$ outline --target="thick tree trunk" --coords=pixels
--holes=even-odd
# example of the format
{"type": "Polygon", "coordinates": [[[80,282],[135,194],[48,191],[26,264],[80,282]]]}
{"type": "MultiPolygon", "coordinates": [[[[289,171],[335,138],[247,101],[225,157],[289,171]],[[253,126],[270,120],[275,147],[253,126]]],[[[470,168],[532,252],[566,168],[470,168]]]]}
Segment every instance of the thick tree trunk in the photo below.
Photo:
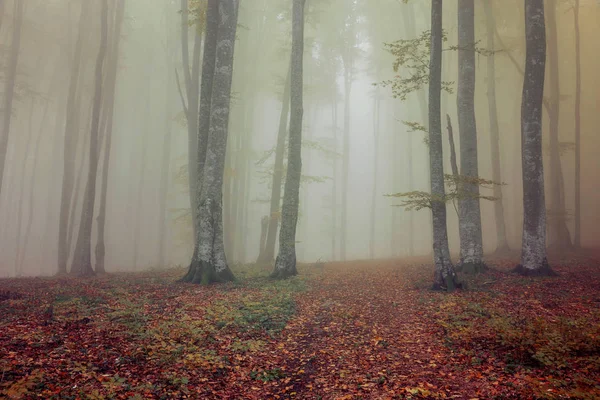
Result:
{"type": "Polygon", "coordinates": [[[302,162],[301,157],[303,110],[303,62],[304,40],[304,14],[305,0],[293,0],[292,30],[291,77],[290,94],[291,92],[288,162],[284,196],[282,208],[282,222],[279,239],[279,251],[272,276],[280,279],[289,277],[297,274],[295,245],[296,239],[296,227],[298,218],[299,196],[302,162]]]}
{"type": "Polygon", "coordinates": [[[581,33],[579,19],[580,0],[575,0],[573,11],[574,15],[575,43],[575,56],[576,78],[575,103],[575,192],[575,197],[574,216],[575,220],[574,245],[577,248],[581,248],[581,42],[581,33]]]}
{"type": "Polygon", "coordinates": [[[71,198],[73,190],[76,156],[77,130],[79,110],[78,94],[79,86],[79,78],[82,61],[82,57],[83,41],[88,17],[90,4],[84,1],[81,5],[78,32],[73,59],[71,67],[69,87],[67,101],[65,130],[63,152],[63,170],[59,221],[58,244],[58,274],[65,274],[67,271],[67,266],[70,250],[68,235],[69,216],[71,208],[71,198]]]}
{"type": "Polygon", "coordinates": [[[98,145],[100,114],[102,102],[103,72],[103,66],[105,58],[107,45],[108,0],[102,1],[101,22],[101,38],[100,47],[96,61],[95,72],[94,104],[90,139],[88,176],[82,209],[82,214],[79,229],[79,234],[71,271],[72,274],[84,276],[94,274],[91,261],[91,242],[92,226],[96,193],[96,181],[98,165],[98,145]]]}
{"type": "Polygon", "coordinates": [[[526,52],[525,77],[523,87],[521,115],[522,147],[523,199],[524,220],[523,229],[521,264],[516,268],[517,272],[526,275],[547,275],[552,273],[546,258],[546,213],[544,187],[544,173],[542,147],[542,105],[544,90],[546,55],[546,39],[544,13],[544,0],[525,0],[526,52]]]}
{"type": "Polygon", "coordinates": [[[452,291],[458,286],[457,278],[450,257],[447,229],[444,178],[441,115],[441,104],[442,28],[442,0],[432,0],[431,17],[431,47],[429,89],[429,144],[432,218],[433,232],[433,247],[435,267],[433,289],[452,291]]]}
{"type": "Polygon", "coordinates": [[[96,273],[102,274],[105,273],[105,242],[104,238],[105,234],[108,182],[112,138],[116,83],[118,72],[119,48],[122,24],[124,18],[125,4],[125,0],[118,2],[113,27],[112,43],[109,56],[110,70],[108,71],[106,80],[108,87],[108,92],[105,98],[104,105],[105,120],[104,133],[104,144],[103,165],[101,186],[100,205],[97,220],[97,241],[95,249],[96,265],[96,273]]]}
{"type": "MultiPolygon", "coordinates": [[[[458,0],[458,79],[457,100],[460,143],[460,173],[463,178],[479,178],[478,163],[477,134],[474,103],[475,87],[475,44],[474,21],[474,0],[458,0]]],[[[465,272],[478,272],[484,267],[480,205],[478,184],[463,182],[459,188],[461,195],[458,202],[459,214],[460,254],[460,262],[465,272]]]]}
{"type": "MultiPolygon", "coordinates": [[[[213,94],[213,85],[215,77],[215,73],[217,52],[217,42],[219,31],[220,18],[219,11],[219,4],[218,0],[209,0],[207,10],[204,46],[202,62],[202,68],[201,85],[199,106],[198,121],[197,166],[198,179],[197,192],[195,196],[191,195],[191,198],[199,198],[202,189],[201,185],[204,174],[211,122],[211,110],[213,94]]],[[[199,282],[204,278],[200,275],[195,279],[196,271],[200,268],[199,263],[199,233],[195,228],[194,233],[194,249],[188,272],[181,280],[185,282],[199,282]]],[[[196,213],[197,216],[200,209],[198,203],[196,213]]]]}
{"type": "Polygon", "coordinates": [[[547,8],[546,8],[548,28],[547,32],[548,36],[548,81],[550,110],[549,114],[550,150],[550,205],[551,217],[552,249],[567,250],[572,248],[571,236],[566,224],[566,210],[564,202],[564,190],[562,166],[560,156],[559,124],[560,120],[560,83],[558,49],[558,41],[556,7],[556,0],[547,0],[547,8]]]}
{"type": "Polygon", "coordinates": [[[280,115],[279,126],[277,138],[273,176],[271,191],[269,225],[267,232],[266,244],[263,252],[259,257],[257,262],[262,263],[269,263],[274,261],[277,232],[280,219],[281,189],[283,177],[285,148],[286,138],[289,118],[290,100],[291,70],[288,68],[282,100],[282,107],[280,115]]]}
{"type": "MultiPolygon", "coordinates": [[[[493,189],[493,195],[496,199],[494,202],[494,212],[496,228],[497,242],[496,253],[500,254],[508,252],[510,250],[507,239],[502,188],[501,162],[500,155],[500,139],[496,90],[496,78],[495,53],[492,53],[487,56],[487,89],[489,121],[491,152],[492,172],[493,181],[497,183],[493,189]]],[[[487,47],[488,51],[495,52],[495,40],[494,33],[496,23],[492,7],[492,0],[485,0],[483,4],[486,17],[486,25],[487,47]]]]}
{"type": "MultiPolygon", "coordinates": [[[[220,0],[218,4],[218,26],[216,52],[210,109],[210,126],[205,160],[201,162],[199,171],[203,171],[203,178],[200,187],[199,209],[198,252],[195,264],[193,282],[207,284],[212,282],[233,280],[234,276],[228,266],[225,254],[223,232],[223,204],[222,199],[224,170],[227,142],[235,42],[239,0],[220,0]]],[[[209,7],[214,6],[210,0],[209,7]]]]}
{"type": "Polygon", "coordinates": [[[7,153],[12,117],[13,104],[15,95],[14,93],[17,79],[17,68],[19,59],[21,43],[21,35],[23,20],[24,1],[15,1],[14,5],[12,41],[10,54],[6,70],[4,90],[2,131],[0,138],[0,192],[1,192],[7,153]]]}

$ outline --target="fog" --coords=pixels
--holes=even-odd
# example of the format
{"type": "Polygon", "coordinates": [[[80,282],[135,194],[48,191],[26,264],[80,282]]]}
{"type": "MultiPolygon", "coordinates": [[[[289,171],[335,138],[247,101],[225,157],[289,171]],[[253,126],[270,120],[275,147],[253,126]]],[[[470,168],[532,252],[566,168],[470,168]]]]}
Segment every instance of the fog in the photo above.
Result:
{"type": "MultiPolygon", "coordinates": [[[[404,100],[393,97],[391,88],[381,83],[405,72],[393,70],[394,59],[383,44],[414,38],[430,28],[429,1],[311,0],[307,1],[304,64],[304,97],[303,162],[297,242],[298,262],[393,258],[431,254],[431,211],[410,211],[398,206],[400,202],[389,194],[429,189],[429,153],[423,132],[413,132],[401,121],[427,122],[420,93],[412,93],[404,100]],[[344,120],[349,117],[348,186],[344,192],[344,120]],[[346,97],[345,73],[351,64],[351,90],[346,97]],[[342,223],[345,200],[347,204],[346,226],[342,223]]],[[[187,171],[189,151],[188,124],[182,103],[188,108],[200,89],[186,80],[186,68],[192,81],[200,75],[192,66],[200,57],[204,1],[190,1],[191,13],[182,12],[182,1],[109,0],[109,50],[119,41],[112,123],[106,98],[100,118],[100,146],[92,242],[93,248],[98,238],[97,218],[102,202],[102,178],[107,131],[112,126],[107,181],[105,240],[107,271],[132,271],[188,264],[194,247],[187,171]],[[124,19],[118,40],[114,40],[119,4],[124,4],[124,19]],[[182,56],[182,36],[187,37],[187,57],[182,56]]],[[[57,266],[66,133],[72,132],[74,173],[67,231],[69,270],[77,240],[89,162],[95,86],[95,66],[100,44],[101,1],[71,0],[6,0],[0,3],[0,53],[3,127],[10,115],[9,130],[1,133],[8,142],[0,199],[0,277],[55,275],[57,266]],[[72,106],[68,102],[79,39],[81,43],[80,65],[72,106]],[[17,52],[15,83],[11,87],[11,65],[17,52]],[[8,91],[14,92],[14,102],[7,104],[8,91]]],[[[225,243],[228,263],[255,263],[259,254],[262,217],[269,215],[274,156],[291,45],[291,0],[244,0],[240,2],[224,190],[225,243]]],[[[503,202],[509,247],[519,249],[523,222],[522,199],[520,113],[525,53],[523,3],[517,0],[494,0],[493,5],[497,33],[495,53],[503,202]]],[[[580,25],[581,39],[581,240],[584,247],[598,246],[600,186],[595,183],[600,166],[599,114],[600,64],[597,48],[600,8],[597,1],[581,1],[580,25]]],[[[575,121],[575,59],[573,15],[570,1],[560,1],[557,10],[560,104],[559,135],[567,225],[573,235],[575,199],[575,155],[573,148],[575,121]]],[[[492,179],[485,53],[476,55],[476,111],[480,178],[492,179]]],[[[444,1],[444,27],[448,39],[444,44],[443,80],[452,82],[453,93],[443,93],[442,115],[448,114],[457,126],[456,114],[457,26],[455,1],[444,1]]],[[[481,201],[484,250],[492,253],[497,246],[493,201],[481,201]]],[[[448,204],[448,228],[451,252],[457,255],[459,247],[457,212],[448,204]]],[[[476,39],[485,47],[486,26],[482,0],[476,0],[476,39]]],[[[444,169],[450,172],[449,143],[444,131],[444,169]]],[[[105,61],[103,93],[110,93],[109,64],[105,61]]],[[[544,147],[548,147],[549,119],[544,115],[544,147]]]]}

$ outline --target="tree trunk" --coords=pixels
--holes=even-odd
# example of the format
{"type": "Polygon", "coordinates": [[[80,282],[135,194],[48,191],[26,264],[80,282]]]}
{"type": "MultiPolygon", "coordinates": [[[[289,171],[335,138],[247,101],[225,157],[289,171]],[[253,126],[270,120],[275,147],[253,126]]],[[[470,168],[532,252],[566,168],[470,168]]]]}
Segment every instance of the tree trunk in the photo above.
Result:
{"type": "MultiPolygon", "coordinates": [[[[474,103],[475,85],[475,45],[474,22],[474,0],[458,0],[458,79],[457,100],[460,143],[460,173],[463,178],[478,178],[477,134],[474,103]]],[[[478,272],[484,268],[481,219],[479,192],[479,185],[475,183],[463,182],[459,188],[461,194],[458,201],[459,215],[460,250],[460,261],[464,271],[469,273],[478,272]]]]}
{"type": "Polygon", "coordinates": [[[575,48],[576,85],[575,98],[575,186],[575,197],[574,216],[575,220],[574,245],[577,249],[581,248],[581,44],[581,33],[579,19],[580,0],[575,0],[574,9],[575,48]]]}
{"type": "Polygon", "coordinates": [[[75,167],[77,129],[79,112],[78,91],[79,78],[82,61],[82,54],[84,34],[86,33],[89,6],[89,2],[82,2],[79,23],[78,32],[73,59],[71,67],[70,80],[67,101],[65,130],[63,152],[63,173],[61,189],[61,197],[59,221],[58,244],[58,274],[65,274],[67,271],[67,266],[70,250],[68,243],[68,233],[69,217],[71,206],[71,198],[73,190],[75,167]]]}
{"type": "MultiPolygon", "coordinates": [[[[332,164],[332,175],[333,175],[331,191],[332,217],[331,250],[331,261],[336,260],[337,240],[337,199],[338,189],[337,185],[338,171],[338,161],[335,155],[332,164]]],[[[337,85],[332,98],[332,109],[333,143],[334,144],[333,151],[337,156],[338,136],[338,113],[337,90],[337,85]]]]}
{"type": "Polygon", "coordinates": [[[548,42],[548,74],[550,113],[549,112],[550,152],[550,202],[551,230],[553,237],[551,248],[561,250],[568,250],[572,248],[572,244],[570,234],[566,224],[566,210],[564,202],[564,186],[562,180],[562,166],[560,156],[559,124],[560,118],[560,84],[558,50],[558,41],[556,7],[556,0],[547,0],[548,42]]]}
{"type": "Polygon", "coordinates": [[[379,86],[377,86],[375,90],[373,109],[373,143],[374,147],[373,158],[373,186],[371,196],[370,227],[370,240],[369,251],[370,259],[374,259],[375,257],[376,218],[377,200],[377,188],[379,151],[379,138],[380,116],[380,99],[379,86]]]}
{"type": "MultiPolygon", "coordinates": [[[[140,249],[138,244],[140,239],[141,221],[142,210],[141,210],[143,191],[146,174],[146,162],[148,146],[149,119],[146,119],[147,124],[142,133],[142,144],[141,142],[142,152],[140,166],[140,175],[139,182],[137,189],[136,199],[134,204],[136,204],[134,222],[134,240],[133,247],[134,253],[133,266],[136,271],[138,268],[138,257],[140,249]]],[[[149,115],[151,109],[150,104],[150,98],[151,88],[149,88],[144,115],[149,115]]]]}
{"type": "Polygon", "coordinates": [[[441,119],[442,33],[442,0],[432,0],[431,17],[431,47],[429,89],[429,144],[432,218],[433,232],[433,247],[435,267],[433,289],[453,291],[457,285],[457,278],[450,257],[447,230],[445,195],[441,119]]]}
{"type": "Polygon", "coordinates": [[[487,89],[489,121],[491,152],[492,172],[492,179],[496,184],[493,189],[494,205],[494,211],[497,239],[496,253],[501,254],[506,253],[510,250],[507,239],[503,200],[501,183],[502,183],[500,151],[500,138],[497,106],[496,85],[495,48],[495,40],[494,33],[496,23],[492,8],[492,0],[485,0],[483,4],[486,17],[486,25],[487,47],[488,51],[494,52],[487,56],[487,89]]]}
{"type": "MultiPolygon", "coordinates": [[[[218,27],[216,53],[210,110],[210,126],[205,160],[201,162],[199,170],[203,172],[203,178],[200,187],[199,209],[198,250],[195,264],[193,282],[207,284],[212,282],[233,280],[234,276],[228,266],[224,249],[223,226],[223,205],[222,198],[224,169],[227,143],[231,93],[239,0],[220,0],[218,4],[218,27]]],[[[209,7],[214,6],[210,0],[209,7]]]]}
{"type": "Polygon", "coordinates": [[[12,42],[11,47],[10,56],[6,70],[4,91],[2,132],[0,138],[0,193],[2,186],[8,146],[12,116],[14,94],[17,78],[17,69],[20,52],[21,42],[21,35],[23,20],[24,1],[15,1],[14,6],[12,42]]]}
{"type": "Polygon", "coordinates": [[[98,165],[98,143],[100,114],[102,102],[103,68],[107,45],[107,38],[108,0],[102,1],[101,22],[101,40],[95,67],[95,75],[94,104],[90,139],[88,176],[82,209],[82,214],[79,229],[79,234],[71,271],[72,274],[84,276],[94,274],[91,261],[91,239],[94,208],[96,193],[96,181],[98,165]]]}
{"type": "Polygon", "coordinates": [[[269,263],[274,260],[277,230],[280,219],[281,189],[283,177],[285,146],[289,118],[290,100],[291,70],[288,68],[283,94],[276,148],[272,187],[271,190],[269,226],[267,232],[267,239],[263,254],[259,256],[258,263],[269,263]]]}
{"type": "Polygon", "coordinates": [[[277,257],[272,277],[283,279],[297,274],[295,245],[296,239],[296,227],[298,218],[299,196],[302,163],[301,158],[303,111],[303,62],[304,40],[304,16],[305,0],[293,0],[292,29],[291,74],[290,92],[291,96],[290,107],[290,121],[287,171],[282,209],[282,222],[279,239],[279,253],[277,257]]]}
{"type": "Polygon", "coordinates": [[[348,209],[348,203],[349,163],[350,141],[350,106],[352,83],[352,64],[348,57],[343,57],[344,69],[344,123],[342,169],[342,191],[341,232],[340,244],[341,260],[347,261],[347,253],[346,249],[347,235],[348,209]]]}
{"type": "MultiPolygon", "coordinates": [[[[217,52],[217,41],[219,32],[220,20],[218,0],[209,0],[207,10],[203,58],[202,63],[201,92],[200,90],[199,112],[197,154],[197,160],[198,164],[197,168],[198,178],[197,192],[195,196],[190,195],[190,198],[199,198],[202,188],[201,186],[204,173],[209,137],[209,132],[211,124],[211,110],[213,94],[213,85],[215,77],[215,73],[217,52]]],[[[200,275],[195,279],[196,271],[200,269],[199,262],[199,247],[201,243],[199,240],[199,232],[195,229],[194,240],[194,249],[188,272],[181,280],[185,282],[199,282],[204,278],[200,275]]],[[[199,215],[199,204],[195,215],[199,215]]]]}
{"type": "Polygon", "coordinates": [[[108,92],[105,98],[104,107],[105,116],[104,145],[103,164],[100,201],[100,206],[97,218],[97,241],[95,249],[96,263],[96,273],[102,274],[105,273],[105,242],[104,238],[105,234],[108,182],[113,126],[113,122],[116,84],[118,73],[119,47],[125,8],[125,0],[118,2],[114,23],[112,42],[109,57],[110,69],[107,74],[107,78],[108,92]]]}
{"type": "Polygon", "coordinates": [[[544,173],[542,147],[542,105],[544,90],[546,55],[546,39],[544,13],[544,0],[525,0],[526,52],[525,77],[523,87],[521,115],[522,147],[523,199],[524,220],[523,229],[521,264],[515,270],[524,275],[548,275],[552,273],[546,258],[546,213],[544,187],[544,173]]]}

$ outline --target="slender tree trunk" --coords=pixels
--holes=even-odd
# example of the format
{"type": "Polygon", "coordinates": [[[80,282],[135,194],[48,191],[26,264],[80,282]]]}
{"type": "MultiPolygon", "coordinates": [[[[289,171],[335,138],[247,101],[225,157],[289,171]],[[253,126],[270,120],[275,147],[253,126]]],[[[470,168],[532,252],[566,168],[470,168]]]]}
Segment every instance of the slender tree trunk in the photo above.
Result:
{"type": "Polygon", "coordinates": [[[302,164],[301,156],[303,111],[303,63],[304,41],[304,16],[305,0],[293,0],[292,29],[291,74],[290,92],[291,96],[290,107],[290,121],[288,155],[288,162],[284,196],[282,208],[282,222],[279,239],[279,251],[272,276],[280,279],[289,277],[297,274],[296,261],[296,229],[298,217],[300,183],[302,164]]]}
{"type": "Polygon", "coordinates": [[[21,173],[19,189],[19,204],[17,214],[16,240],[17,244],[16,249],[16,258],[14,267],[16,276],[20,276],[21,272],[19,269],[21,263],[20,261],[21,247],[22,227],[23,211],[25,200],[24,196],[27,174],[26,175],[27,163],[31,149],[31,142],[33,134],[33,116],[35,108],[34,104],[32,101],[28,119],[28,125],[24,158],[22,156],[20,168],[21,173]]]}
{"type": "MultiPolygon", "coordinates": [[[[210,121],[207,145],[204,160],[199,153],[200,167],[198,171],[203,171],[203,178],[200,187],[199,208],[198,251],[195,267],[193,282],[205,284],[218,281],[229,281],[235,278],[228,266],[224,248],[223,225],[223,204],[222,200],[223,186],[223,178],[227,145],[231,90],[233,74],[234,52],[239,2],[238,0],[219,0],[218,5],[218,23],[216,53],[210,108],[210,121]]],[[[217,6],[210,0],[208,8],[217,6]]],[[[200,141],[202,147],[202,135],[200,141]]]]}
{"type": "Polygon", "coordinates": [[[492,172],[493,181],[497,183],[493,189],[493,195],[496,199],[494,202],[494,212],[496,228],[497,242],[496,253],[500,254],[508,252],[510,250],[507,239],[502,188],[501,162],[500,155],[500,138],[498,116],[496,89],[495,44],[494,32],[496,23],[492,7],[492,0],[485,0],[483,4],[486,17],[487,49],[492,52],[487,57],[487,90],[489,121],[491,152],[492,172]]]}
{"type": "MultiPolygon", "coordinates": [[[[337,197],[338,189],[337,185],[338,179],[338,161],[335,156],[332,162],[332,170],[333,178],[331,195],[332,213],[331,253],[332,261],[336,260],[337,240],[337,216],[338,212],[337,207],[337,197]]],[[[337,90],[337,85],[332,98],[332,118],[333,140],[334,147],[333,148],[334,153],[337,155],[338,139],[338,113],[337,90]]]]}
{"type": "Polygon", "coordinates": [[[0,138],[0,193],[2,186],[8,146],[12,116],[14,94],[17,78],[17,68],[19,59],[21,43],[21,35],[23,20],[24,1],[15,1],[14,5],[12,42],[8,64],[6,70],[4,91],[2,132],[0,138]]]}
{"type": "MultiPolygon", "coordinates": [[[[159,205],[159,219],[158,258],[158,266],[163,268],[166,264],[165,250],[167,239],[168,224],[166,220],[167,206],[168,208],[167,196],[169,185],[169,180],[171,160],[172,125],[171,116],[172,110],[171,105],[172,103],[168,95],[169,89],[165,95],[165,108],[166,112],[165,123],[165,128],[163,140],[160,185],[160,189],[159,194],[160,198],[159,205]]],[[[173,74],[169,72],[167,82],[172,82],[173,74]]]]}
{"type": "Polygon", "coordinates": [[[373,157],[373,185],[371,197],[370,226],[370,240],[369,253],[370,259],[374,259],[375,257],[376,218],[377,198],[378,160],[379,162],[379,137],[380,115],[380,92],[378,85],[375,90],[373,106],[373,144],[374,148],[373,157]]]}
{"type": "Polygon", "coordinates": [[[575,201],[574,214],[575,222],[574,245],[577,249],[581,248],[581,42],[581,33],[579,19],[580,0],[575,0],[574,9],[575,48],[576,85],[575,98],[575,188],[575,201]]]}
{"type": "Polygon", "coordinates": [[[572,248],[570,233],[566,225],[566,210],[564,202],[564,186],[562,180],[562,166],[560,156],[559,126],[560,120],[560,83],[558,49],[558,41],[556,7],[556,0],[547,0],[546,10],[548,25],[548,75],[550,111],[549,115],[550,149],[550,205],[551,223],[553,238],[552,249],[567,250],[572,248]]]}
{"type": "Polygon", "coordinates": [[[526,52],[525,77],[523,87],[521,114],[522,148],[523,200],[524,217],[521,264],[515,270],[525,275],[546,275],[552,273],[546,258],[546,213],[544,187],[544,173],[542,147],[542,105],[544,90],[546,55],[546,39],[544,13],[544,0],[525,0],[526,52]]]}
{"type": "Polygon", "coordinates": [[[352,83],[352,63],[346,58],[344,58],[344,130],[343,145],[342,168],[342,194],[341,227],[340,249],[341,253],[341,260],[347,261],[347,254],[346,245],[347,240],[348,204],[349,163],[350,141],[350,106],[352,83]]]}
{"type": "MultiPolygon", "coordinates": [[[[458,0],[458,87],[457,94],[458,120],[460,140],[460,167],[461,176],[465,178],[479,178],[478,166],[477,134],[474,103],[475,91],[475,65],[474,0],[458,0]]],[[[481,217],[479,195],[479,185],[463,181],[458,188],[462,194],[459,199],[459,223],[461,263],[465,272],[478,272],[484,267],[483,256],[481,217]]]]}
{"type": "Polygon", "coordinates": [[[116,84],[117,80],[120,42],[121,33],[125,10],[125,0],[118,2],[114,23],[113,39],[110,51],[109,61],[110,69],[107,75],[108,92],[105,99],[105,116],[104,145],[103,164],[100,203],[99,212],[97,218],[97,241],[95,250],[96,262],[96,273],[102,274],[105,273],[105,231],[109,170],[112,139],[116,84]]]}
{"type": "MultiPolygon", "coordinates": [[[[138,245],[141,233],[140,234],[142,219],[142,212],[141,207],[143,194],[143,190],[146,177],[146,162],[148,147],[149,120],[146,120],[147,124],[142,134],[142,144],[141,142],[142,152],[140,166],[140,174],[139,183],[137,186],[137,191],[135,203],[136,205],[134,221],[134,242],[133,246],[134,252],[133,266],[137,271],[140,249],[138,245]]],[[[151,88],[149,88],[144,115],[149,115],[151,107],[150,106],[150,96],[151,88]]]]}
{"type": "Polygon", "coordinates": [[[280,219],[281,189],[283,177],[285,148],[286,138],[289,118],[290,102],[290,94],[291,70],[288,68],[282,100],[282,107],[280,115],[279,125],[275,155],[275,161],[273,175],[273,180],[271,190],[269,226],[267,232],[267,236],[265,248],[263,254],[259,255],[257,263],[269,263],[274,260],[277,232],[280,219]]]}
{"type": "Polygon", "coordinates": [[[78,275],[90,275],[94,274],[91,261],[91,246],[92,226],[96,193],[96,181],[98,165],[98,143],[100,114],[102,102],[103,68],[107,46],[108,0],[102,1],[101,22],[101,38],[100,47],[96,61],[95,74],[94,103],[90,140],[88,176],[82,209],[82,213],[77,244],[73,261],[71,273],[78,275]]]}
{"type": "Polygon", "coordinates": [[[66,274],[70,248],[68,244],[68,229],[75,170],[76,144],[77,130],[79,109],[78,94],[78,87],[82,58],[83,41],[87,26],[88,12],[90,5],[88,2],[82,2],[81,7],[78,32],[71,69],[69,88],[67,100],[66,117],[63,153],[63,172],[59,221],[58,244],[58,274],[66,274]]]}
{"type": "Polygon", "coordinates": [[[457,280],[450,256],[447,229],[445,195],[441,119],[442,33],[442,0],[432,0],[431,15],[431,49],[429,87],[429,144],[432,218],[433,228],[433,247],[435,268],[433,288],[437,290],[444,290],[453,291],[457,285],[457,280]]]}
{"type": "MultiPolygon", "coordinates": [[[[217,51],[217,39],[220,21],[219,8],[219,4],[218,0],[209,0],[208,4],[206,22],[204,48],[202,63],[201,89],[200,93],[199,110],[197,157],[198,167],[197,165],[198,180],[197,191],[196,195],[190,195],[190,198],[199,198],[202,189],[201,185],[204,174],[211,122],[211,111],[215,74],[217,51]]],[[[199,247],[201,243],[199,240],[199,232],[195,228],[194,241],[194,249],[188,272],[181,280],[185,282],[193,282],[198,283],[203,279],[202,270],[196,278],[196,273],[200,270],[199,259],[199,247]]],[[[201,208],[198,202],[196,213],[197,216],[201,208]]]]}

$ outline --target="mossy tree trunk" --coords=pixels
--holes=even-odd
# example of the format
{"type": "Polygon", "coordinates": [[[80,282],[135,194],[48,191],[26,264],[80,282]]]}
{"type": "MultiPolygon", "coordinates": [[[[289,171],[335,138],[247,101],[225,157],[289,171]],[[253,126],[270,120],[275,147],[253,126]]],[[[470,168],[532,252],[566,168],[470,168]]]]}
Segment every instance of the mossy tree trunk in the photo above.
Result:
{"type": "Polygon", "coordinates": [[[546,213],[544,187],[544,173],[542,147],[542,106],[544,90],[546,55],[546,39],[544,13],[544,0],[525,0],[526,46],[525,77],[523,87],[521,113],[522,152],[523,196],[524,217],[521,264],[514,270],[524,275],[548,275],[553,273],[547,262],[546,251],[546,213]]]}
{"type": "Polygon", "coordinates": [[[282,208],[282,220],[279,239],[279,253],[276,260],[272,277],[281,279],[289,277],[297,274],[296,261],[296,231],[298,216],[300,183],[302,163],[301,156],[303,112],[303,62],[304,40],[304,14],[305,0],[293,0],[291,75],[290,127],[289,132],[288,163],[282,208]]]}
{"type": "Polygon", "coordinates": [[[190,268],[193,272],[192,282],[206,284],[233,280],[234,276],[228,266],[225,254],[223,228],[223,188],[231,93],[239,0],[210,0],[208,12],[213,18],[218,20],[214,72],[211,86],[209,127],[207,141],[199,137],[198,155],[199,159],[198,170],[202,172],[202,182],[198,186],[200,191],[198,215],[199,219],[197,241],[197,252],[190,268]]]}
{"type": "MultiPolygon", "coordinates": [[[[467,178],[475,178],[479,177],[478,166],[477,132],[474,101],[475,97],[475,36],[474,21],[475,11],[474,0],[458,0],[458,84],[457,95],[458,121],[460,141],[460,176],[467,178]]],[[[458,200],[459,218],[460,250],[460,262],[465,272],[478,272],[484,267],[483,258],[482,232],[479,193],[479,184],[464,182],[459,189],[462,194],[458,200]]]]}
{"type": "Polygon", "coordinates": [[[432,0],[431,17],[431,47],[429,85],[429,141],[430,175],[432,202],[433,248],[435,267],[433,289],[453,291],[457,285],[457,280],[450,256],[447,229],[444,178],[443,153],[441,129],[441,107],[442,45],[442,0],[432,0]]]}

